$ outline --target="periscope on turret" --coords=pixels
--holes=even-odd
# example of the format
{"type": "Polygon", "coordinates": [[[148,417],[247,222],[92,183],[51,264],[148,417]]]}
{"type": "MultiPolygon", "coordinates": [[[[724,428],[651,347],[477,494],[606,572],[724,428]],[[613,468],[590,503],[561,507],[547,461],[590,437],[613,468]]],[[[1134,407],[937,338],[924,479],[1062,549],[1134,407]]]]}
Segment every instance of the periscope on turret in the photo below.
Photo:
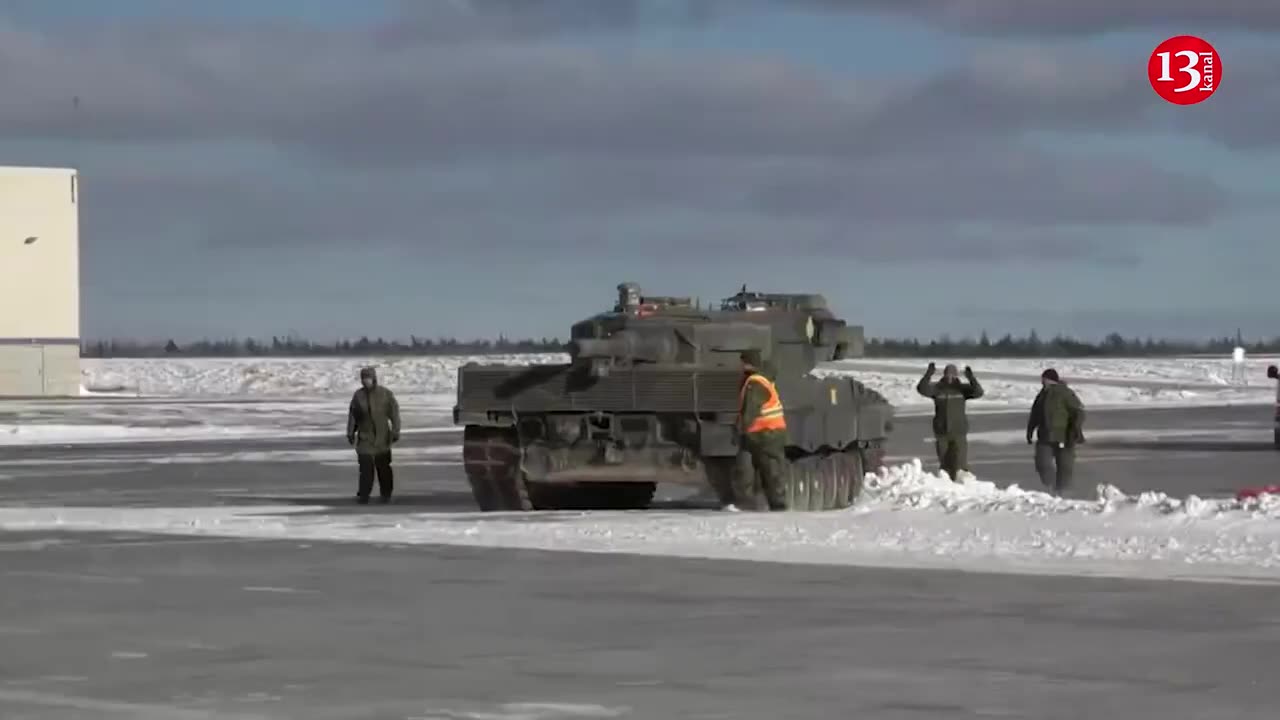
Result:
{"type": "Polygon", "coordinates": [[[710,484],[725,501],[734,473],[753,471],[743,465],[735,423],[740,403],[742,351],[758,350],[779,389],[788,427],[788,510],[818,510],[848,507],[859,497],[864,473],[881,465],[894,410],[882,395],[847,376],[816,377],[809,373],[820,363],[863,354],[863,331],[832,314],[822,294],[751,293],[745,288],[710,308],[688,297],[646,296],[635,283],[621,283],[613,308],[573,323],[568,344],[569,363],[520,365],[469,364],[459,368],[454,423],[464,426],[464,465],[477,504],[485,511],[575,508],[640,508],[648,506],[659,482],[710,484]]]}

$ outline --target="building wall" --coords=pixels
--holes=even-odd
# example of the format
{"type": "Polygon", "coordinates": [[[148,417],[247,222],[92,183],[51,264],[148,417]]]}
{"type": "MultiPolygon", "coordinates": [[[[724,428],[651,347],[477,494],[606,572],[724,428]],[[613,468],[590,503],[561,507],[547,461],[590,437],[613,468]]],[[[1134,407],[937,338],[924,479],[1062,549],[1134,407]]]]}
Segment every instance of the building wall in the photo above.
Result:
{"type": "Polygon", "coordinates": [[[62,344],[0,344],[0,397],[76,396],[80,394],[81,378],[80,345],[62,344]]]}
{"type": "Polygon", "coordinates": [[[0,395],[79,395],[80,378],[79,346],[80,336],[79,181],[75,170],[55,168],[0,167],[0,395]]]}

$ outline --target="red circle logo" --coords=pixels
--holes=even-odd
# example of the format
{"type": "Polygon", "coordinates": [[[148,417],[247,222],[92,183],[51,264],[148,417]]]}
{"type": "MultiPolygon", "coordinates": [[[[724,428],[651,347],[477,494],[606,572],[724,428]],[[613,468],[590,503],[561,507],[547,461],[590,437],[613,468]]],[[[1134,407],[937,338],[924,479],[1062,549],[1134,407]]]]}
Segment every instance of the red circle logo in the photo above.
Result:
{"type": "Polygon", "coordinates": [[[1215,93],[1222,79],[1222,66],[1219,54],[1211,44],[1199,37],[1188,35],[1170,37],[1156,47],[1149,59],[1148,68],[1149,81],[1156,94],[1168,102],[1179,105],[1190,105],[1202,102],[1215,93]]]}

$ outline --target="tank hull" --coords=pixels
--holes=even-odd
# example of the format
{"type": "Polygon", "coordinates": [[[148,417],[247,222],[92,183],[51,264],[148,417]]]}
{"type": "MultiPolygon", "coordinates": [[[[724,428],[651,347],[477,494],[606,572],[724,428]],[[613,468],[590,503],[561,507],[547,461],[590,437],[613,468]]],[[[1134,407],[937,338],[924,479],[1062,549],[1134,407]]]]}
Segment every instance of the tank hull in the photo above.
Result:
{"type": "MultiPolygon", "coordinates": [[[[465,426],[464,465],[481,510],[525,510],[592,507],[638,508],[647,506],[658,484],[710,485],[722,501],[759,505],[759,493],[742,481],[755,475],[740,448],[736,423],[742,375],[736,368],[639,364],[596,377],[577,365],[469,365],[459,368],[454,423],[465,426]]],[[[777,382],[787,412],[789,473],[787,480],[788,507],[805,511],[848,507],[861,491],[863,474],[883,464],[883,443],[892,425],[892,407],[877,393],[846,377],[801,377],[777,382]]]]}

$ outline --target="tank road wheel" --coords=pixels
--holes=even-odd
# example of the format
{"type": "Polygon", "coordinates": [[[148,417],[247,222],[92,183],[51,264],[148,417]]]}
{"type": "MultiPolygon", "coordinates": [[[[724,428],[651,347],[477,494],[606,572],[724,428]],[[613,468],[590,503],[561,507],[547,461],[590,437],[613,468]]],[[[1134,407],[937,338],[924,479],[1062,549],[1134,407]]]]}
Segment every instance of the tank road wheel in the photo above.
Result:
{"type": "Polygon", "coordinates": [[[828,472],[826,458],[820,455],[814,458],[810,473],[810,498],[809,511],[820,511],[826,509],[827,496],[828,472]]]}
{"type": "Polygon", "coordinates": [[[809,474],[809,511],[821,511],[827,509],[827,486],[830,475],[827,471],[826,462],[824,456],[816,456],[811,464],[809,474]]]}
{"type": "Polygon", "coordinates": [[[808,486],[807,477],[811,464],[811,459],[808,455],[791,461],[787,479],[785,495],[787,509],[794,511],[804,511],[808,509],[808,486]]]}
{"type": "Polygon", "coordinates": [[[463,454],[465,471],[477,504],[482,511],[527,511],[533,509],[520,465],[520,452],[514,432],[501,428],[492,428],[480,426],[467,426],[464,430],[463,454]]]}
{"type": "Polygon", "coordinates": [[[791,461],[786,491],[788,509],[792,511],[807,512],[835,510],[849,507],[861,490],[860,458],[855,454],[836,452],[827,454],[803,456],[791,461]]]}
{"type": "Polygon", "coordinates": [[[784,494],[786,502],[786,508],[793,511],[807,507],[807,501],[804,497],[803,492],[806,485],[800,480],[805,468],[805,457],[790,460],[788,471],[786,475],[786,485],[784,489],[784,494]]]}
{"type": "Polygon", "coordinates": [[[846,507],[845,498],[847,494],[848,477],[846,469],[839,453],[834,453],[824,458],[824,472],[826,476],[825,503],[825,510],[837,510],[846,507]]]}
{"type": "Polygon", "coordinates": [[[864,450],[849,450],[839,455],[843,460],[844,472],[848,478],[847,491],[844,507],[849,507],[856,503],[863,490],[865,478],[864,450]]]}

